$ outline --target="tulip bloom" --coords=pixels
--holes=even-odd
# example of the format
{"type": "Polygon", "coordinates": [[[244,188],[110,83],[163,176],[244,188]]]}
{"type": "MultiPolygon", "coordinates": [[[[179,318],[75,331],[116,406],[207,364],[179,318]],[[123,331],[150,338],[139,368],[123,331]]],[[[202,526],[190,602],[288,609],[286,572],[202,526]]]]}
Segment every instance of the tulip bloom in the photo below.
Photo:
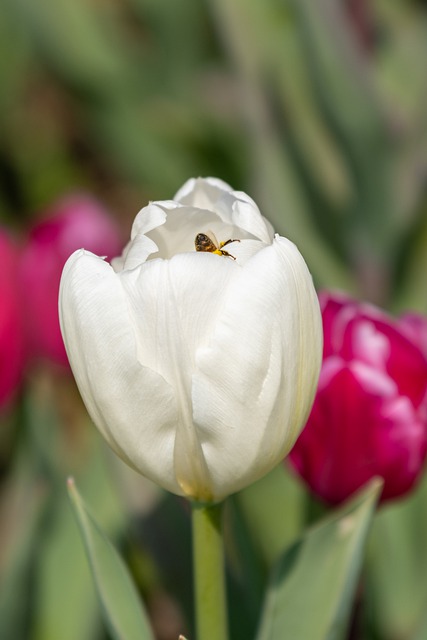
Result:
{"type": "Polygon", "coordinates": [[[380,310],[370,305],[357,302],[343,295],[323,294],[321,300],[324,329],[324,356],[318,391],[309,420],[290,456],[291,463],[316,495],[330,504],[340,503],[375,475],[384,478],[383,500],[401,496],[412,487],[420,474],[427,451],[427,362],[421,348],[409,338],[405,320],[392,319],[380,310]]]}
{"type": "Polygon", "coordinates": [[[0,228],[0,261],[1,265],[0,274],[0,407],[5,406],[12,397],[20,382],[24,367],[24,336],[22,322],[22,308],[18,293],[17,277],[18,251],[6,232],[0,228]]]}
{"type": "Polygon", "coordinates": [[[416,343],[427,359],[427,318],[417,313],[405,313],[400,320],[400,325],[402,329],[411,340],[416,343]]]}
{"type": "Polygon", "coordinates": [[[217,501],[247,485],[269,471],[290,450],[307,417],[314,396],[321,360],[321,315],[310,275],[301,254],[291,242],[274,234],[254,203],[246,194],[234,191],[219,179],[188,180],[172,201],[153,202],[139,212],[133,224],[131,239],[122,257],[111,265],[86,250],[73,253],[63,271],[59,301],[62,332],[76,381],[91,417],[112,448],[128,464],[169,491],[203,502],[217,501]]]}
{"type": "Polygon", "coordinates": [[[119,254],[122,248],[118,226],[98,202],[89,195],[81,194],[74,194],[64,198],[52,206],[43,220],[34,226],[30,232],[21,258],[20,279],[24,295],[27,339],[31,357],[46,359],[63,366],[69,366],[59,326],[58,309],[58,296],[61,273],[67,259],[75,250],[84,246],[93,251],[112,257],[119,254]]]}

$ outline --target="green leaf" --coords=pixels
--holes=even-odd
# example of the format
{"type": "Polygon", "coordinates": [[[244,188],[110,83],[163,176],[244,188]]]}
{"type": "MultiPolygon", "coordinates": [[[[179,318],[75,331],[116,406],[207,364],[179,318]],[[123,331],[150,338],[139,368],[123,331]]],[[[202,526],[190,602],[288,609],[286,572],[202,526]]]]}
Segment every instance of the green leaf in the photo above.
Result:
{"type": "Polygon", "coordinates": [[[88,511],[76,487],[73,479],[69,479],[68,484],[69,495],[81,530],[95,583],[102,606],[104,618],[114,639],[121,640],[154,640],[147,617],[127,569],[117,552],[88,511]]]}
{"type": "Polygon", "coordinates": [[[421,626],[418,631],[413,637],[411,640],[427,640],[427,615],[424,615],[424,618],[422,623],[421,626]]]}
{"type": "MultiPolygon", "coordinates": [[[[32,640],[88,640],[99,636],[101,620],[97,596],[90,572],[90,568],[83,551],[80,533],[72,511],[64,497],[63,473],[61,480],[59,466],[65,464],[59,455],[61,441],[54,446],[55,438],[54,429],[59,437],[63,437],[63,432],[53,420],[50,425],[49,415],[43,411],[42,403],[32,402],[31,407],[34,434],[50,443],[49,454],[56,455],[56,460],[47,458],[47,452],[41,450],[42,442],[34,443],[33,450],[42,457],[46,468],[50,463],[51,487],[59,487],[50,494],[48,508],[37,549],[37,555],[33,570],[38,586],[33,598],[32,631],[32,640]],[[43,414],[46,418],[43,424],[43,414]]],[[[79,484],[90,501],[96,502],[97,513],[109,538],[115,541],[125,528],[125,521],[106,465],[104,444],[92,429],[85,434],[85,449],[79,448],[82,460],[79,465],[79,484]]],[[[70,459],[72,454],[68,446],[67,451],[70,459]]]]}
{"type": "Polygon", "coordinates": [[[397,311],[401,311],[405,309],[411,309],[425,314],[427,311],[427,304],[424,293],[425,291],[425,275],[427,267],[427,200],[420,209],[418,220],[414,225],[411,233],[400,246],[404,249],[402,265],[400,267],[399,277],[402,281],[394,307],[397,311]]]}
{"type": "MultiPolygon", "coordinates": [[[[276,26],[281,14],[276,5],[271,12],[262,9],[267,3],[229,2],[225,0],[211,0],[212,13],[217,22],[217,28],[233,59],[246,100],[243,109],[248,125],[247,129],[250,155],[252,164],[252,193],[264,214],[272,223],[278,233],[285,235],[295,242],[306,258],[309,267],[320,286],[336,287],[354,291],[356,287],[353,277],[341,260],[329,248],[317,231],[312,219],[308,198],[292,156],[288,141],[283,139],[280,129],[272,116],[272,109],[265,91],[266,81],[275,69],[274,82],[275,92],[281,81],[283,69],[276,60],[284,60],[285,74],[290,65],[289,56],[281,49],[264,55],[265,37],[270,39],[277,33],[276,26]]],[[[299,76],[299,70],[292,64],[290,73],[299,76]]],[[[323,165],[332,166],[330,156],[323,165]]],[[[287,26],[285,22],[282,35],[286,34],[287,26]]],[[[305,121],[305,135],[307,135],[307,125],[305,121]]],[[[291,121],[291,128],[296,125],[291,121]]]]}
{"type": "Polygon", "coordinates": [[[36,567],[37,590],[33,598],[32,640],[54,640],[58,638],[62,640],[90,640],[98,635],[101,624],[97,599],[89,568],[82,550],[79,532],[70,509],[62,494],[51,499],[48,517],[38,548],[36,567]]]}
{"type": "Polygon", "coordinates": [[[233,498],[245,522],[254,546],[261,561],[268,571],[287,547],[299,537],[303,529],[305,513],[305,506],[304,502],[305,490],[295,477],[284,464],[280,464],[263,478],[237,494],[233,498]]]}
{"type": "Polygon", "coordinates": [[[397,204],[395,171],[393,167],[396,145],[396,137],[392,120],[393,108],[384,98],[380,83],[374,83],[368,56],[362,55],[345,14],[344,4],[333,0],[319,0],[314,3],[309,0],[291,0],[287,4],[294,10],[302,41],[305,47],[307,64],[311,72],[313,90],[335,137],[347,159],[347,165],[352,168],[355,191],[354,201],[349,206],[346,227],[350,232],[351,245],[354,251],[354,238],[363,237],[363,244],[372,256],[389,256],[399,238],[396,234],[397,204]]]}
{"type": "Polygon", "coordinates": [[[366,573],[367,595],[378,635],[385,638],[411,638],[418,628],[424,629],[418,637],[427,640],[427,617],[424,621],[427,601],[427,557],[426,548],[427,526],[427,478],[424,478],[417,490],[407,499],[382,508],[375,519],[369,543],[366,573]]]}
{"type": "Polygon", "coordinates": [[[93,5],[82,0],[62,0],[52,3],[48,0],[40,0],[36,3],[26,0],[19,0],[15,2],[7,2],[10,8],[15,10],[17,19],[24,25],[37,53],[41,52],[46,61],[57,73],[74,87],[91,95],[108,92],[114,87],[116,92],[125,90],[131,80],[135,80],[136,74],[132,59],[125,49],[126,44],[118,30],[108,19],[106,14],[96,10],[93,5]]]}
{"type": "Polygon", "coordinates": [[[306,531],[300,540],[287,550],[273,569],[262,616],[258,640],[282,640],[287,637],[296,640],[336,640],[344,637],[361,563],[368,530],[383,483],[375,478],[367,488],[349,503],[306,531]]]}
{"type": "Polygon", "coordinates": [[[37,555],[41,539],[41,524],[45,514],[47,498],[46,488],[40,480],[30,451],[25,444],[17,453],[15,464],[8,481],[3,487],[1,517],[2,527],[0,557],[0,638],[21,638],[28,637],[28,612],[32,605],[31,580],[34,559],[37,555]]]}

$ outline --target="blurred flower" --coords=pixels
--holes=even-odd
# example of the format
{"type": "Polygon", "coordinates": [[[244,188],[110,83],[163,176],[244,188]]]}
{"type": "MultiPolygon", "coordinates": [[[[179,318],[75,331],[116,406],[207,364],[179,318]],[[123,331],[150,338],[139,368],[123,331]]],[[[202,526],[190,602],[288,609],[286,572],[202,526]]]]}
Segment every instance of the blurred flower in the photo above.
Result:
{"type": "Polygon", "coordinates": [[[213,178],[187,181],[172,201],[152,202],[136,216],[130,241],[122,257],[111,265],[87,251],[77,251],[68,261],[63,272],[60,295],[61,326],[72,369],[90,415],[114,451],[131,466],[170,491],[204,502],[221,499],[264,475],[288,453],[308,415],[315,392],[321,360],[321,320],[317,297],[303,257],[289,240],[275,235],[254,202],[244,193],[234,191],[222,181],[213,178]]]}
{"type": "Polygon", "coordinates": [[[372,53],[374,48],[376,36],[376,31],[374,18],[375,12],[369,0],[347,0],[344,4],[344,10],[347,14],[361,48],[366,52],[372,53]]]}
{"type": "Polygon", "coordinates": [[[1,265],[0,274],[0,407],[4,406],[12,397],[18,386],[22,376],[24,365],[24,337],[23,333],[21,303],[19,299],[17,277],[18,251],[5,230],[0,228],[0,261],[1,265]]]}
{"type": "Polygon", "coordinates": [[[73,194],[56,202],[46,213],[45,218],[31,229],[22,256],[20,272],[21,285],[24,292],[25,314],[27,339],[31,356],[46,359],[65,366],[68,362],[59,326],[58,311],[58,295],[61,272],[68,257],[77,249],[85,247],[97,253],[111,257],[120,253],[122,248],[118,226],[102,206],[91,196],[84,194],[73,194]]]}
{"type": "Polygon", "coordinates": [[[405,313],[400,320],[400,325],[402,329],[411,340],[417,344],[427,359],[427,318],[418,313],[405,313]]]}
{"type": "Polygon", "coordinates": [[[407,336],[403,321],[392,319],[376,307],[355,301],[345,296],[326,293],[320,296],[324,328],[324,356],[318,391],[309,420],[290,456],[291,463],[316,495],[328,503],[334,504],[342,501],[374,476],[382,476],[384,480],[382,500],[398,497],[410,489],[420,474],[427,451],[427,421],[426,416],[427,362],[422,350],[407,336]]]}

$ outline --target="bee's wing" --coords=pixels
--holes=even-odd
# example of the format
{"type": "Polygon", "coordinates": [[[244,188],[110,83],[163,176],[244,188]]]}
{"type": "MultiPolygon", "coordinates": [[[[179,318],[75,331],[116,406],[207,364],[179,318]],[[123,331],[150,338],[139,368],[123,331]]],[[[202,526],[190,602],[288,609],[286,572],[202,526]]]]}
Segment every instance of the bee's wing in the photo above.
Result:
{"type": "Polygon", "coordinates": [[[211,239],[216,248],[219,248],[219,243],[213,231],[209,229],[209,230],[206,231],[206,235],[211,239]]]}

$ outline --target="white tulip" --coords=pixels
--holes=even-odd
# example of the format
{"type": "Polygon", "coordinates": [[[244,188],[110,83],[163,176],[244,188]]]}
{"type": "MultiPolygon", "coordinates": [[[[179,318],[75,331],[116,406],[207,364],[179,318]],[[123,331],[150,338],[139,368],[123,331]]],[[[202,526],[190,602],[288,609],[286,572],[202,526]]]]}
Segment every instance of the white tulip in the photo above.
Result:
{"type": "Polygon", "coordinates": [[[74,252],[64,267],[60,289],[59,306],[62,332],[72,370],[89,414],[113,450],[132,467],[171,492],[202,502],[217,501],[259,479],[287,455],[306,421],[315,393],[322,357],[322,327],[318,301],[307,266],[297,248],[288,240],[275,234],[249,196],[216,179],[190,179],[171,201],[152,202],[137,214],[125,253],[111,264],[84,249],[74,252]],[[195,251],[195,237],[202,232],[214,242],[232,241],[216,253],[195,251]]]}

